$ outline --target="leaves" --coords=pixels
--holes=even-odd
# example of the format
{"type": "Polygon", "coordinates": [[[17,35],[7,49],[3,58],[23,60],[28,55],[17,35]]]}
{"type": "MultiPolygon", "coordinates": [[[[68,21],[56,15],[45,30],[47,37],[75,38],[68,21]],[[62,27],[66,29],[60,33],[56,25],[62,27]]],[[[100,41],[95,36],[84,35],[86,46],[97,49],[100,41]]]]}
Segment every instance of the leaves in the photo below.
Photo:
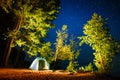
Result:
{"type": "Polygon", "coordinates": [[[80,50],[75,46],[77,45],[75,41],[72,39],[74,38],[70,39],[69,43],[68,40],[67,25],[63,25],[62,30],[58,30],[57,33],[56,44],[55,59],[56,62],[56,59],[65,60],[69,60],[70,61],[68,66],[67,69],[68,71],[75,72],[75,69],[77,65],[78,67],[78,62],[77,64],[76,60],[78,57],[80,53],[80,50]]]}
{"type": "Polygon", "coordinates": [[[25,42],[20,39],[21,40],[16,40],[16,44],[21,47],[21,46],[25,44],[27,42],[25,42]]]}
{"type": "Polygon", "coordinates": [[[51,43],[49,42],[42,44],[42,48],[40,48],[40,52],[42,57],[44,57],[50,64],[54,59],[54,53],[52,51],[51,47],[51,43]]]}
{"type": "Polygon", "coordinates": [[[59,0],[32,0],[34,1],[28,0],[2,0],[1,2],[0,0],[0,5],[5,11],[10,13],[13,18],[12,19],[13,23],[12,23],[8,25],[12,25],[12,28],[11,26],[9,31],[8,29],[7,36],[5,35],[7,38],[12,38],[13,42],[13,47],[20,47],[26,52],[27,52],[30,57],[33,56],[38,56],[36,55],[40,54],[42,58],[43,57],[50,62],[52,61],[53,53],[51,49],[50,48],[51,44],[49,42],[45,42],[44,40],[47,36],[47,33],[50,28],[54,28],[53,20],[56,19],[57,15],[57,13],[59,13],[60,6],[59,5],[59,0]],[[19,18],[20,16],[20,20],[19,18]]]}
{"type": "Polygon", "coordinates": [[[90,63],[86,66],[79,67],[79,70],[82,70],[86,72],[89,71],[93,72],[93,65],[94,64],[90,63]]]}
{"type": "Polygon", "coordinates": [[[110,68],[110,63],[111,63],[113,58],[115,55],[116,52],[117,54],[120,50],[120,48],[118,47],[120,44],[113,38],[108,30],[109,30],[107,26],[106,28],[106,21],[101,17],[103,16],[100,16],[96,13],[94,13],[91,20],[88,21],[84,26],[84,32],[83,30],[84,36],[78,37],[81,41],[80,40],[80,44],[81,46],[84,42],[85,43],[92,47],[93,50],[95,51],[93,55],[95,56],[94,61],[94,63],[98,69],[98,71],[102,72],[105,73],[103,72],[108,72],[110,68]]]}

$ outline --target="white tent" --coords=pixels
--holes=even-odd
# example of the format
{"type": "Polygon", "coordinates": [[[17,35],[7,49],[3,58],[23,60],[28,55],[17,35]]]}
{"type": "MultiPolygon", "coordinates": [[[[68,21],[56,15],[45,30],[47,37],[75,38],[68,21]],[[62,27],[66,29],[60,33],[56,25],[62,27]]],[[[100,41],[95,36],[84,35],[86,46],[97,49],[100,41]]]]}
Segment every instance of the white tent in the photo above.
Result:
{"type": "Polygon", "coordinates": [[[49,65],[47,61],[43,58],[37,57],[32,63],[29,68],[33,70],[45,70],[49,69],[49,65]]]}

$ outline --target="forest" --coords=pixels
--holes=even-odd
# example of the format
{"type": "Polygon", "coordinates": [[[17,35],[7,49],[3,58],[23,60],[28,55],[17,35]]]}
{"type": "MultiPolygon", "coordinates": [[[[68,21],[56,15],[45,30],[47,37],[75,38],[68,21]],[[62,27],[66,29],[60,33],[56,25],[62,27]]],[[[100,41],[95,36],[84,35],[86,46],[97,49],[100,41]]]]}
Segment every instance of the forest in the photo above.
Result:
{"type": "Polygon", "coordinates": [[[46,41],[46,39],[49,35],[48,33],[50,29],[52,29],[56,28],[56,25],[52,23],[57,17],[57,16],[60,12],[60,1],[58,0],[0,0],[0,66],[1,68],[5,67],[10,68],[27,68],[30,66],[31,62],[27,61],[25,61],[25,57],[27,56],[30,58],[39,56],[46,59],[46,60],[50,65],[50,69],[60,69],[59,65],[61,61],[67,61],[68,63],[65,70],[67,70],[74,73],[78,70],[96,72],[104,74],[108,73],[112,70],[113,59],[116,55],[120,53],[120,42],[113,38],[115,37],[110,34],[110,30],[108,25],[107,24],[107,19],[105,19],[100,15],[96,13],[93,13],[90,20],[86,21],[85,25],[83,27],[83,33],[84,35],[76,37],[80,41],[78,42],[74,41],[74,36],[68,34],[68,30],[69,26],[65,25],[61,26],[62,28],[56,31],[57,36],[55,36],[57,40],[53,43],[49,42],[51,41],[46,41]],[[87,44],[86,45],[91,47],[94,52],[93,53],[94,58],[92,63],[91,61],[87,66],[79,66],[79,64],[77,61],[81,53],[81,49],[79,47],[83,45],[83,44],[87,44]],[[50,45],[54,44],[55,49],[50,45]]]}

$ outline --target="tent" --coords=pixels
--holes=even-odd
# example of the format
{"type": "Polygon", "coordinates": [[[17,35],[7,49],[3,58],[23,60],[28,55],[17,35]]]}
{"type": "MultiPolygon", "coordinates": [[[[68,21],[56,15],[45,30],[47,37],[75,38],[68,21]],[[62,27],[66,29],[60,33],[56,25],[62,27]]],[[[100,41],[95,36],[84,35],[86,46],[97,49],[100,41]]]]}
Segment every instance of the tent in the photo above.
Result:
{"type": "Polygon", "coordinates": [[[37,57],[32,63],[29,68],[33,70],[45,70],[49,69],[49,65],[47,61],[46,60],[46,59],[39,57],[37,57]]]}

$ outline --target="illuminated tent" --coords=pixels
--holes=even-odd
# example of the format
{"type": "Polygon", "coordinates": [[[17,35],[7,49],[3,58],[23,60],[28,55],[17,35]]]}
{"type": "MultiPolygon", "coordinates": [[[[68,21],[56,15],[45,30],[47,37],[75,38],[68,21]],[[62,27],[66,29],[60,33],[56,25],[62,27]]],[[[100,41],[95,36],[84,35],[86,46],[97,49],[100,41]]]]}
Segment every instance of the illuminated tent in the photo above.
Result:
{"type": "Polygon", "coordinates": [[[38,57],[32,62],[32,63],[29,68],[33,70],[45,70],[49,69],[49,65],[47,61],[46,60],[46,59],[38,57]]]}

